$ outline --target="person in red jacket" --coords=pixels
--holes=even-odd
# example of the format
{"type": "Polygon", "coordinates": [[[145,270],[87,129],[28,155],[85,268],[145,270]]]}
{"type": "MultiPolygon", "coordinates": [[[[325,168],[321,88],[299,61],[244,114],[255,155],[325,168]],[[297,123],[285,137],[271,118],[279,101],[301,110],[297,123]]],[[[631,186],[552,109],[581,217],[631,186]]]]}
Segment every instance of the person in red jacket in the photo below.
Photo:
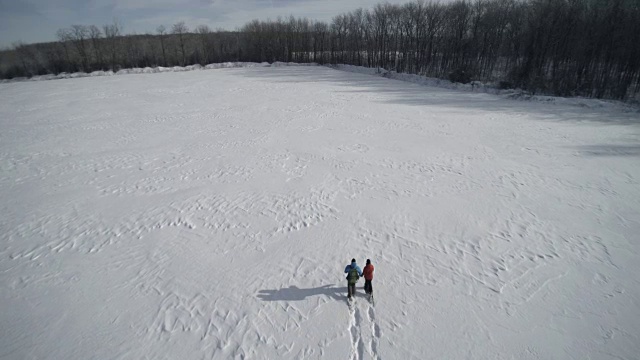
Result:
{"type": "Polygon", "coordinates": [[[373,290],[372,289],[372,283],[374,270],[374,266],[371,263],[370,259],[366,259],[366,265],[363,270],[363,275],[365,279],[364,290],[366,294],[372,294],[373,290]]]}

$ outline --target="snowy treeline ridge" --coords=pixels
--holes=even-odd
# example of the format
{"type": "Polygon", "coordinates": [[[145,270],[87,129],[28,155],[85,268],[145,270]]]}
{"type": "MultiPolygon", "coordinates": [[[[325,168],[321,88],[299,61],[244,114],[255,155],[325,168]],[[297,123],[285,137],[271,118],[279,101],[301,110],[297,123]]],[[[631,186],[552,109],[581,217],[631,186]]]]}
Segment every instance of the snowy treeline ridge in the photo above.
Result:
{"type": "Polygon", "coordinates": [[[261,63],[249,62],[225,62],[223,63],[218,63],[202,66],[198,64],[186,66],[161,67],[151,67],[122,69],[116,72],[110,71],[95,71],[88,73],[84,72],[62,73],[56,75],[52,74],[43,75],[30,77],[31,78],[24,77],[0,80],[0,83],[49,80],[77,78],[103,76],[107,76],[131,74],[146,74],[168,72],[180,72],[198,70],[205,70],[227,68],[262,67],[295,66],[318,66],[314,63],[308,64],[288,63],[276,62],[272,64],[265,62],[261,63]]]}
{"type": "Polygon", "coordinates": [[[380,76],[391,79],[414,83],[419,85],[467,91],[480,92],[498,95],[504,98],[522,100],[536,101],[548,103],[555,103],[590,108],[616,107],[624,111],[640,111],[640,107],[635,106],[621,101],[576,97],[566,98],[554,96],[532,95],[527,91],[520,89],[499,89],[496,83],[485,83],[477,81],[473,81],[469,84],[455,83],[448,80],[412,74],[400,73],[379,68],[369,68],[360,66],[346,65],[326,65],[329,67],[344,71],[380,76]]]}
{"type": "MultiPolygon", "coordinates": [[[[519,89],[499,89],[496,84],[473,81],[469,84],[455,83],[448,80],[412,74],[400,73],[379,68],[370,68],[362,66],[339,64],[337,65],[323,65],[337,70],[383,77],[396,80],[427,86],[466,91],[480,92],[498,95],[505,98],[563,104],[591,108],[598,108],[615,106],[627,111],[640,111],[640,108],[621,101],[574,97],[567,98],[552,96],[532,95],[527,91],[519,89]]],[[[293,66],[321,66],[315,63],[276,62],[272,63],[264,62],[260,63],[252,62],[226,62],[210,64],[205,66],[197,65],[166,67],[153,67],[122,69],[116,72],[110,71],[95,71],[88,73],[82,72],[53,74],[0,80],[0,83],[49,80],[104,76],[135,74],[146,74],[170,72],[177,72],[231,68],[270,67],[293,66]]]]}

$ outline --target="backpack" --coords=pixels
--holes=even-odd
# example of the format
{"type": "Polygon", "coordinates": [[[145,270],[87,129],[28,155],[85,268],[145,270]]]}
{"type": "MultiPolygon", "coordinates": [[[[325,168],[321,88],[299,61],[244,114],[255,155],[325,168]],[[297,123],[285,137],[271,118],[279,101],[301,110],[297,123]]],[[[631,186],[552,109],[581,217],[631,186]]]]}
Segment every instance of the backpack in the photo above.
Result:
{"type": "Polygon", "coordinates": [[[351,285],[355,285],[359,278],[358,272],[356,268],[351,268],[349,271],[346,279],[348,280],[348,284],[351,285]]]}

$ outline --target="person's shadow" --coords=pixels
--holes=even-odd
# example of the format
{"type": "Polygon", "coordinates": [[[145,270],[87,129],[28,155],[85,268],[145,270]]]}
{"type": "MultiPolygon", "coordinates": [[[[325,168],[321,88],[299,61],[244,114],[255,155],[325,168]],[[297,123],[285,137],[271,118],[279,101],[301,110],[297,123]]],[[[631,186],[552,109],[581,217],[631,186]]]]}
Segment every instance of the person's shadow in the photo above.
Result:
{"type": "MultiPolygon", "coordinates": [[[[291,287],[272,290],[260,290],[257,296],[260,299],[264,301],[301,301],[306,299],[311,296],[324,295],[336,300],[347,300],[347,287],[337,287],[334,285],[326,285],[315,288],[302,289],[294,285],[290,286],[291,287]]],[[[365,296],[357,292],[356,292],[356,296],[365,296]]]]}

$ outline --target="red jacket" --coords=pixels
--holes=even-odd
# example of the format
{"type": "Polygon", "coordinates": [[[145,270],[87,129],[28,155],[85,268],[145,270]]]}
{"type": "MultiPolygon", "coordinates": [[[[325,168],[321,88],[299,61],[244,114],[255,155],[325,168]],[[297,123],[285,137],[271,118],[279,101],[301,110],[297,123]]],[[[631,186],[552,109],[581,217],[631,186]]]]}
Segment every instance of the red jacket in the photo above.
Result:
{"type": "Polygon", "coordinates": [[[369,264],[365,266],[363,270],[363,275],[366,281],[367,280],[372,280],[373,278],[374,266],[371,264],[369,264]]]}

